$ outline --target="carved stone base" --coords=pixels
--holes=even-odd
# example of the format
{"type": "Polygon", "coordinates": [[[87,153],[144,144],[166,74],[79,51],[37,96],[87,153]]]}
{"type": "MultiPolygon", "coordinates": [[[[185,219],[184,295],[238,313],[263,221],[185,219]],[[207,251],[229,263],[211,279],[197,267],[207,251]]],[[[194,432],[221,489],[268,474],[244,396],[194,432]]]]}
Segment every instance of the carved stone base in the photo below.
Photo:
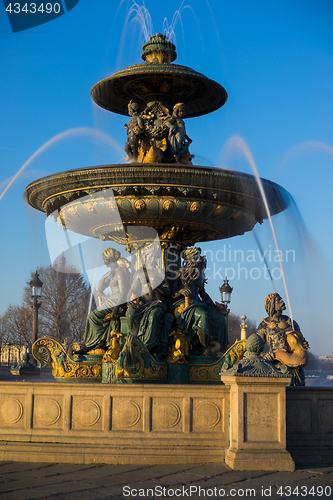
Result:
{"type": "Polygon", "coordinates": [[[286,388],[291,378],[277,378],[265,376],[261,377],[239,376],[221,374],[221,379],[230,389],[230,447],[226,450],[225,463],[235,470],[264,470],[291,471],[295,470],[295,464],[286,448],[286,388]]]}
{"type": "Polygon", "coordinates": [[[236,450],[229,448],[226,452],[225,459],[225,463],[234,470],[245,471],[255,470],[276,471],[286,471],[291,472],[295,470],[295,464],[290,455],[286,450],[275,450],[273,454],[270,450],[264,450],[262,449],[253,451],[247,450],[236,450]]]}

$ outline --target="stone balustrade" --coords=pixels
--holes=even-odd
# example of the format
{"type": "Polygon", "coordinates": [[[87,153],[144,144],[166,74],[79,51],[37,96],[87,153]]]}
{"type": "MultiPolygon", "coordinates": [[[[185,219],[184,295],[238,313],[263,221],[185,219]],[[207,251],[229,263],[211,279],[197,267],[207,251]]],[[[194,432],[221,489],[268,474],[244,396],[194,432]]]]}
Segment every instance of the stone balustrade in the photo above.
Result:
{"type": "MultiPolygon", "coordinates": [[[[229,437],[230,421],[230,390],[227,386],[130,384],[119,385],[29,382],[13,382],[0,382],[0,461],[12,461],[127,464],[136,463],[155,464],[160,463],[183,463],[224,462],[226,453],[230,445],[229,437]]],[[[299,388],[287,387],[286,392],[286,447],[296,463],[332,463],[333,451],[333,388],[311,387],[299,388]]]]}

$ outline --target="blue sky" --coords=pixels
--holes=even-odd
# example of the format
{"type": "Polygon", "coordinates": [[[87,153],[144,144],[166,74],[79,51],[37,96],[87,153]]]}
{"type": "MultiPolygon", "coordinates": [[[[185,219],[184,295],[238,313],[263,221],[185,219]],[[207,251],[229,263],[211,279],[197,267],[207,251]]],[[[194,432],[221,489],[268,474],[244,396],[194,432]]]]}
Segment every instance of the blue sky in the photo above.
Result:
{"type": "MultiPolygon", "coordinates": [[[[299,211],[294,207],[272,218],[284,261],[284,265],[292,312],[315,354],[333,354],[333,342],[331,333],[332,271],[332,245],[333,109],[333,3],[329,0],[232,0],[193,0],[189,3],[169,0],[162,9],[155,1],[145,0],[153,26],[152,34],[171,26],[175,11],[181,11],[174,29],[178,57],[176,63],[186,65],[221,83],[230,96],[225,106],[209,115],[186,120],[187,133],[193,140],[191,147],[197,165],[224,167],[251,173],[249,162],[235,145],[235,135],[247,143],[261,176],[279,183],[292,194],[299,211]]],[[[23,197],[24,188],[35,179],[60,171],[94,165],[124,162],[126,133],[123,126],[127,118],[104,111],[92,103],[89,92],[96,82],[129,65],[140,63],[141,47],[145,40],[142,28],[134,13],[128,15],[134,1],[80,0],[77,6],[65,15],[39,27],[13,34],[2,3],[0,7],[0,39],[1,61],[0,98],[1,119],[0,152],[1,171],[0,194],[24,163],[46,142],[65,131],[84,127],[91,132],[70,133],[39,154],[24,170],[0,200],[2,235],[0,254],[1,277],[0,290],[0,315],[12,304],[20,304],[25,283],[35,268],[51,264],[45,234],[45,216],[26,206],[23,197]],[[110,135],[115,147],[104,141],[105,134],[110,135]]],[[[265,313],[263,305],[266,295],[274,290],[265,275],[254,235],[249,233],[241,237],[200,245],[208,254],[208,292],[216,301],[227,267],[233,291],[231,310],[260,322],[265,313]]],[[[256,235],[277,278],[275,284],[279,294],[286,297],[274,253],[275,249],[269,226],[266,222],[256,229],[256,235]]]]}

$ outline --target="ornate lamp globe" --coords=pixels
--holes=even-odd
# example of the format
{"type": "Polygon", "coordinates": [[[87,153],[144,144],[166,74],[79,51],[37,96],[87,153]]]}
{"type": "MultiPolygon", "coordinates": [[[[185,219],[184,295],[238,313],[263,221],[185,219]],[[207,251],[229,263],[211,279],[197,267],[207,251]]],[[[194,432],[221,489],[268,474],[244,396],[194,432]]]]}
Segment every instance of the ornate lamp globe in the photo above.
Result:
{"type": "Polygon", "coordinates": [[[39,278],[37,271],[36,272],[33,278],[30,282],[31,292],[31,296],[34,297],[41,297],[41,292],[43,283],[39,278]]]}
{"type": "Polygon", "coordinates": [[[221,301],[224,303],[229,304],[231,300],[231,294],[233,290],[233,289],[229,284],[229,282],[226,275],[224,282],[224,283],[220,288],[221,297],[221,301]]]}

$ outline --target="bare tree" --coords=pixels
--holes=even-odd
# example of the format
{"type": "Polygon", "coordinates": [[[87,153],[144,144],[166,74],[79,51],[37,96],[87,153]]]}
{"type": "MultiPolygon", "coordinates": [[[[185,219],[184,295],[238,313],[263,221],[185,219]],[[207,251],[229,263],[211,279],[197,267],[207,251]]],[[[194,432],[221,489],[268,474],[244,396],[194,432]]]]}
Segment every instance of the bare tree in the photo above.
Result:
{"type": "Polygon", "coordinates": [[[22,306],[16,306],[10,305],[6,311],[3,317],[4,324],[6,329],[7,337],[7,341],[18,346],[19,348],[23,346],[28,344],[31,340],[32,320],[32,309],[24,305],[22,306]]]}
{"type": "MultiPolygon", "coordinates": [[[[77,272],[75,268],[66,266],[65,270],[62,266],[50,266],[36,269],[43,284],[41,302],[41,306],[38,312],[38,336],[46,335],[55,338],[60,342],[67,338],[69,343],[82,340],[87,316],[90,298],[90,288],[85,281],[82,275],[77,272]]],[[[29,283],[28,281],[24,291],[24,306],[32,310],[32,301],[29,283]]],[[[92,307],[96,306],[93,299],[92,307]]],[[[35,273],[31,273],[31,280],[34,274],[35,273]]]]}

